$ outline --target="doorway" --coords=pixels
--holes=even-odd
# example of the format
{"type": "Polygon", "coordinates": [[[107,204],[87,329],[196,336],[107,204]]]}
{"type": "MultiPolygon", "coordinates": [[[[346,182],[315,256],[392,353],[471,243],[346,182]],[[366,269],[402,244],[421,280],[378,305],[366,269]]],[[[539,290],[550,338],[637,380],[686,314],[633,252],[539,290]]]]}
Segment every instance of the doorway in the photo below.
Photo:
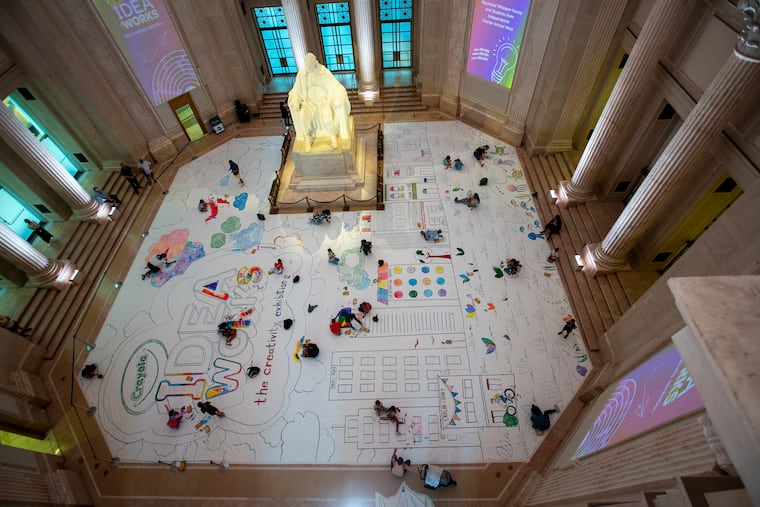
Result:
{"type": "Polygon", "coordinates": [[[206,135],[206,131],[189,93],[185,93],[169,101],[169,104],[177,119],[180,123],[188,138],[191,142],[199,139],[206,135]]]}
{"type": "Polygon", "coordinates": [[[669,236],[660,246],[649,262],[641,266],[641,271],[658,271],[662,274],[677,261],[700,236],[743,192],[733,178],[724,174],[702,198],[696,204],[669,236]]]}

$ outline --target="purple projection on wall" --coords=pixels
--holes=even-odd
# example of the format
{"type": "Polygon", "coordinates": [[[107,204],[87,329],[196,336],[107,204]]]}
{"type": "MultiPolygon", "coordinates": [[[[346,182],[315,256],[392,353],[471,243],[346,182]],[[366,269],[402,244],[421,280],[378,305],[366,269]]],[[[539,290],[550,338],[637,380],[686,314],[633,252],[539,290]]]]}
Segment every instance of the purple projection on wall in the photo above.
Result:
{"type": "Polygon", "coordinates": [[[163,0],[92,0],[93,3],[153,104],[158,105],[189,91],[199,85],[198,78],[168,14],[163,0]]]}
{"type": "Polygon", "coordinates": [[[519,51],[526,24],[530,0],[476,0],[472,24],[467,66],[467,72],[511,89],[516,68],[519,51]]]}
{"type": "Polygon", "coordinates": [[[600,450],[704,407],[704,405],[691,377],[674,345],[671,344],[622,379],[574,454],[573,459],[581,457],[600,450]]]}

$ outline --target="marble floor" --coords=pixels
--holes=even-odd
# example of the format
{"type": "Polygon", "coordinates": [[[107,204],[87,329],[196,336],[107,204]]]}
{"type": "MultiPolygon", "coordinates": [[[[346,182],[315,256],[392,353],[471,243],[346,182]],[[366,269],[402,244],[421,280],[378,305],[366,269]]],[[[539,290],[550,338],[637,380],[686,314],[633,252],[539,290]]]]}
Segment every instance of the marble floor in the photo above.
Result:
{"type": "Polygon", "coordinates": [[[515,150],[460,122],[385,123],[385,207],[384,211],[334,212],[330,223],[311,224],[305,214],[267,215],[267,198],[279,161],[281,137],[236,138],[180,168],[86,362],[98,363],[104,379],[79,379],[112,453],[125,463],[186,462],[223,462],[233,464],[386,464],[394,448],[416,463],[473,463],[526,461],[542,439],[530,428],[530,405],[563,408],[592,366],[577,329],[566,339],[559,335],[570,307],[554,266],[546,261],[549,252],[515,150]],[[363,301],[373,307],[356,328],[344,327],[334,335],[330,323],[345,307],[355,311],[363,301]],[[173,263],[146,281],[141,280],[148,258],[165,251],[173,263]],[[372,408],[375,400],[399,407],[402,425],[378,418],[372,408]],[[524,267],[517,277],[506,277],[499,263],[508,257],[520,259],[524,267]],[[481,205],[473,209],[454,201],[471,190],[480,194],[481,205]],[[229,322],[238,333],[228,346],[216,329],[221,322],[229,322]],[[472,156],[473,148],[489,143],[489,158],[481,169],[472,156]],[[319,346],[318,358],[303,358],[296,355],[307,339],[319,346]],[[210,416],[198,410],[198,401],[211,401],[226,417],[210,416]],[[464,170],[445,169],[441,161],[447,154],[464,161],[464,170]],[[169,409],[186,412],[178,429],[167,426],[169,409]],[[235,160],[241,168],[242,185],[227,172],[227,160],[235,160]],[[441,242],[426,242],[419,231],[441,229],[441,242]],[[199,199],[214,199],[217,212],[197,210],[199,199]],[[369,256],[359,250],[362,238],[373,243],[369,256]],[[282,275],[272,272],[278,258],[285,264],[282,275]],[[328,262],[327,247],[341,260],[335,265],[328,262]],[[261,369],[252,379],[245,373],[251,364],[261,369]]]}

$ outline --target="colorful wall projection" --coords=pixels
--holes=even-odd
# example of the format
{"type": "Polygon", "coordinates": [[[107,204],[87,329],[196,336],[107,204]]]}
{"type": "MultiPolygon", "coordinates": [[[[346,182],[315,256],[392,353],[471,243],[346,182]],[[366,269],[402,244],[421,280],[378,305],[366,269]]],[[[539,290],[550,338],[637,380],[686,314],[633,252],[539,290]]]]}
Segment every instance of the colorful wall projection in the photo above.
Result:
{"type": "Polygon", "coordinates": [[[671,344],[621,380],[576,451],[572,458],[579,458],[642,433],[704,407],[703,402],[675,346],[671,344]]]}
{"type": "Polygon", "coordinates": [[[518,55],[526,24],[530,0],[476,0],[472,24],[467,66],[467,72],[507,88],[511,88],[517,64],[518,55]]]}
{"type": "Polygon", "coordinates": [[[164,0],[92,0],[93,3],[154,106],[164,103],[199,86],[199,81],[193,67],[164,5],[164,0]]]}

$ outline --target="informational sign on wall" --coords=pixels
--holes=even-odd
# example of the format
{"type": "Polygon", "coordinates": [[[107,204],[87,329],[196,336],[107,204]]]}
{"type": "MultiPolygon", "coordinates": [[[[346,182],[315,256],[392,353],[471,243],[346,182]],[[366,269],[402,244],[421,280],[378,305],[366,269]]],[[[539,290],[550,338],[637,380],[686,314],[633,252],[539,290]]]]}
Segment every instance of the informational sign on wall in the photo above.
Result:
{"type": "Polygon", "coordinates": [[[476,0],[472,23],[467,65],[467,72],[507,88],[511,88],[517,64],[518,57],[527,19],[530,0],[476,0]]]}
{"type": "Polygon", "coordinates": [[[168,14],[163,0],[91,0],[99,13],[152,103],[156,105],[162,104],[199,86],[197,75],[168,14]]]}
{"type": "Polygon", "coordinates": [[[671,344],[663,350],[624,377],[617,386],[576,451],[573,458],[579,458],[667,423],[704,407],[703,402],[686,367],[674,345],[671,344]]]}

